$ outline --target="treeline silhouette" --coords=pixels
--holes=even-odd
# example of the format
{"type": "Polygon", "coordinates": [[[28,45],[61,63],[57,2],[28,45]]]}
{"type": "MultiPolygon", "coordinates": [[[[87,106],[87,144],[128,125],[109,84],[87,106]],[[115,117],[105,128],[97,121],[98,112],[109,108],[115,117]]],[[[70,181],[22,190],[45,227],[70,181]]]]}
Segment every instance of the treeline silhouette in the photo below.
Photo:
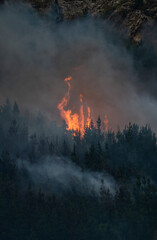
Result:
{"type": "Polygon", "coordinates": [[[12,106],[7,98],[5,105],[0,106],[0,215],[0,240],[22,240],[28,240],[53,239],[51,240],[72,239],[77,240],[92,239],[123,240],[121,239],[133,240],[131,239],[140,240],[157,239],[157,178],[156,174],[157,168],[157,150],[156,137],[149,126],[138,127],[138,125],[129,123],[123,130],[111,131],[113,130],[103,131],[102,123],[99,116],[96,125],[91,120],[91,127],[85,129],[85,134],[82,139],[79,132],[75,133],[66,130],[66,124],[58,128],[55,122],[47,124],[41,113],[36,117],[31,116],[28,112],[22,114],[16,102],[12,106]],[[34,190],[30,177],[26,169],[20,169],[18,166],[18,160],[25,160],[31,165],[37,164],[47,156],[51,157],[56,156],[67,158],[82,169],[82,171],[107,173],[115,179],[117,185],[115,194],[111,193],[110,190],[105,188],[103,180],[98,195],[93,193],[83,194],[75,189],[66,192],[60,197],[51,192],[45,192],[42,185],[38,190],[34,190]]]}

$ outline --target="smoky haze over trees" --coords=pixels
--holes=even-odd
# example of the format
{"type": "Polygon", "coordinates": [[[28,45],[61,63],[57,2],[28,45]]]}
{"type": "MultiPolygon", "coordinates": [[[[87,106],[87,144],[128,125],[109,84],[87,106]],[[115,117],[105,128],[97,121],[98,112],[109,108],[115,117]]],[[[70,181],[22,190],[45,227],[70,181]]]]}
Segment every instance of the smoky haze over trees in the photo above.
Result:
{"type": "Polygon", "coordinates": [[[1,231],[0,236],[2,240],[11,239],[95,239],[106,239],[110,240],[117,239],[156,239],[157,207],[157,189],[156,185],[157,181],[156,173],[157,165],[157,152],[156,137],[149,126],[138,127],[138,125],[129,123],[122,131],[111,131],[103,132],[100,116],[95,126],[91,121],[91,126],[86,128],[84,137],[80,138],[79,132],[74,134],[66,130],[66,126],[57,127],[56,123],[46,124],[41,114],[35,117],[28,113],[24,116],[21,112],[16,102],[12,105],[8,98],[5,104],[1,106],[0,117],[0,197],[0,213],[1,231]]]}
{"type": "Polygon", "coordinates": [[[60,240],[93,240],[97,239],[116,240],[155,240],[157,236],[157,154],[156,121],[157,117],[156,104],[156,46],[153,39],[146,40],[143,46],[132,46],[125,37],[121,38],[111,24],[95,19],[94,21],[88,18],[73,22],[55,23],[55,12],[39,17],[37,13],[26,5],[16,4],[0,7],[0,143],[0,240],[41,240],[45,239],[60,240]],[[64,78],[72,74],[72,90],[70,106],[77,112],[78,104],[77,96],[81,93],[86,100],[85,105],[90,106],[93,118],[82,137],[79,132],[68,131],[66,124],[60,117],[57,107],[66,92],[64,78]],[[106,113],[109,120],[109,130],[105,129],[103,120],[106,113]]]}

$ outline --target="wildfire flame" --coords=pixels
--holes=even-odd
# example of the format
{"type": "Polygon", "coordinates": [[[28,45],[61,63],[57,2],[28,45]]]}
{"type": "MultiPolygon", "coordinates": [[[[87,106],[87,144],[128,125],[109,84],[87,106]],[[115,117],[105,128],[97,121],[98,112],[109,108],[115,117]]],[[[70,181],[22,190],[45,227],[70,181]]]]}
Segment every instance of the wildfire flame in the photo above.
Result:
{"type": "Polygon", "coordinates": [[[87,127],[90,128],[91,120],[91,112],[89,107],[87,107],[88,112],[87,121],[87,127]]]}
{"type": "MultiPolygon", "coordinates": [[[[87,106],[87,111],[86,115],[87,115],[85,118],[84,109],[83,96],[84,95],[80,94],[80,107],[79,114],[76,113],[72,114],[72,111],[69,109],[66,110],[66,107],[67,109],[70,98],[71,84],[72,77],[70,76],[64,79],[68,87],[68,91],[67,92],[61,101],[58,106],[58,108],[60,112],[61,117],[65,120],[67,127],[66,129],[75,133],[78,132],[79,132],[82,139],[85,133],[85,127],[90,128],[91,122],[91,110],[89,106],[87,106]]],[[[107,130],[108,128],[108,120],[106,114],[105,117],[104,123],[106,127],[107,130]]]]}

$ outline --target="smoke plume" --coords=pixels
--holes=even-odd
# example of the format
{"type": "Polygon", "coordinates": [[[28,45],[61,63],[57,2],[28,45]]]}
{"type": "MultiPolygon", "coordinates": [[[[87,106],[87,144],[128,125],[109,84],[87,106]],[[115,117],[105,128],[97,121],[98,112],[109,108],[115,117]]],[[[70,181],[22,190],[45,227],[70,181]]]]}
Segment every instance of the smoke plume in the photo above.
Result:
{"type": "Polygon", "coordinates": [[[18,161],[18,169],[22,169],[27,171],[32,187],[33,185],[35,190],[40,188],[44,191],[60,195],[67,192],[72,192],[86,194],[94,194],[99,195],[102,188],[107,191],[109,190],[113,195],[115,192],[117,187],[115,182],[113,178],[107,174],[103,173],[92,172],[88,172],[87,170],[83,171],[80,167],[71,162],[68,158],[58,157],[52,156],[54,157],[48,157],[37,163],[31,164],[27,161],[18,161]]]}
{"type": "MultiPolygon", "coordinates": [[[[156,98],[140,82],[138,71],[133,56],[128,51],[113,28],[107,23],[96,20],[86,19],[56,24],[51,17],[51,13],[44,17],[39,16],[35,11],[26,5],[18,4],[8,5],[0,8],[0,103],[3,104],[7,96],[13,101],[16,100],[22,109],[28,109],[33,113],[37,113],[39,110],[44,113],[46,119],[50,121],[55,120],[61,123],[61,119],[57,107],[68,87],[64,84],[64,78],[70,75],[73,79],[72,84],[71,108],[77,112],[78,109],[79,95],[83,94],[85,101],[91,109],[91,113],[96,119],[99,114],[103,119],[105,113],[108,117],[110,127],[115,128],[118,126],[123,126],[129,122],[135,122],[139,124],[151,124],[153,130],[157,130],[156,125],[157,114],[156,105],[156,98]]],[[[153,90],[155,85],[150,81],[150,88],[153,90]]]]}

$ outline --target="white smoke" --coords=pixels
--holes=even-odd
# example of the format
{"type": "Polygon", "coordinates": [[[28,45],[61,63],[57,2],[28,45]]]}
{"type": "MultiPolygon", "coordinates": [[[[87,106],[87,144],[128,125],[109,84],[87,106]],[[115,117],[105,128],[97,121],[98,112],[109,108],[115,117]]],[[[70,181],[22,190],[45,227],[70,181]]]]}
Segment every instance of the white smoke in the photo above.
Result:
{"type": "Polygon", "coordinates": [[[106,190],[109,190],[111,194],[115,193],[117,187],[115,182],[113,178],[106,173],[91,172],[86,170],[84,171],[78,166],[71,162],[69,159],[61,157],[52,157],[48,157],[37,163],[32,164],[27,161],[18,161],[18,168],[26,170],[28,174],[31,181],[36,189],[42,188],[43,191],[48,191],[60,195],[64,193],[64,192],[73,191],[84,194],[90,194],[92,193],[98,195],[100,194],[100,190],[102,187],[106,190]]]}

